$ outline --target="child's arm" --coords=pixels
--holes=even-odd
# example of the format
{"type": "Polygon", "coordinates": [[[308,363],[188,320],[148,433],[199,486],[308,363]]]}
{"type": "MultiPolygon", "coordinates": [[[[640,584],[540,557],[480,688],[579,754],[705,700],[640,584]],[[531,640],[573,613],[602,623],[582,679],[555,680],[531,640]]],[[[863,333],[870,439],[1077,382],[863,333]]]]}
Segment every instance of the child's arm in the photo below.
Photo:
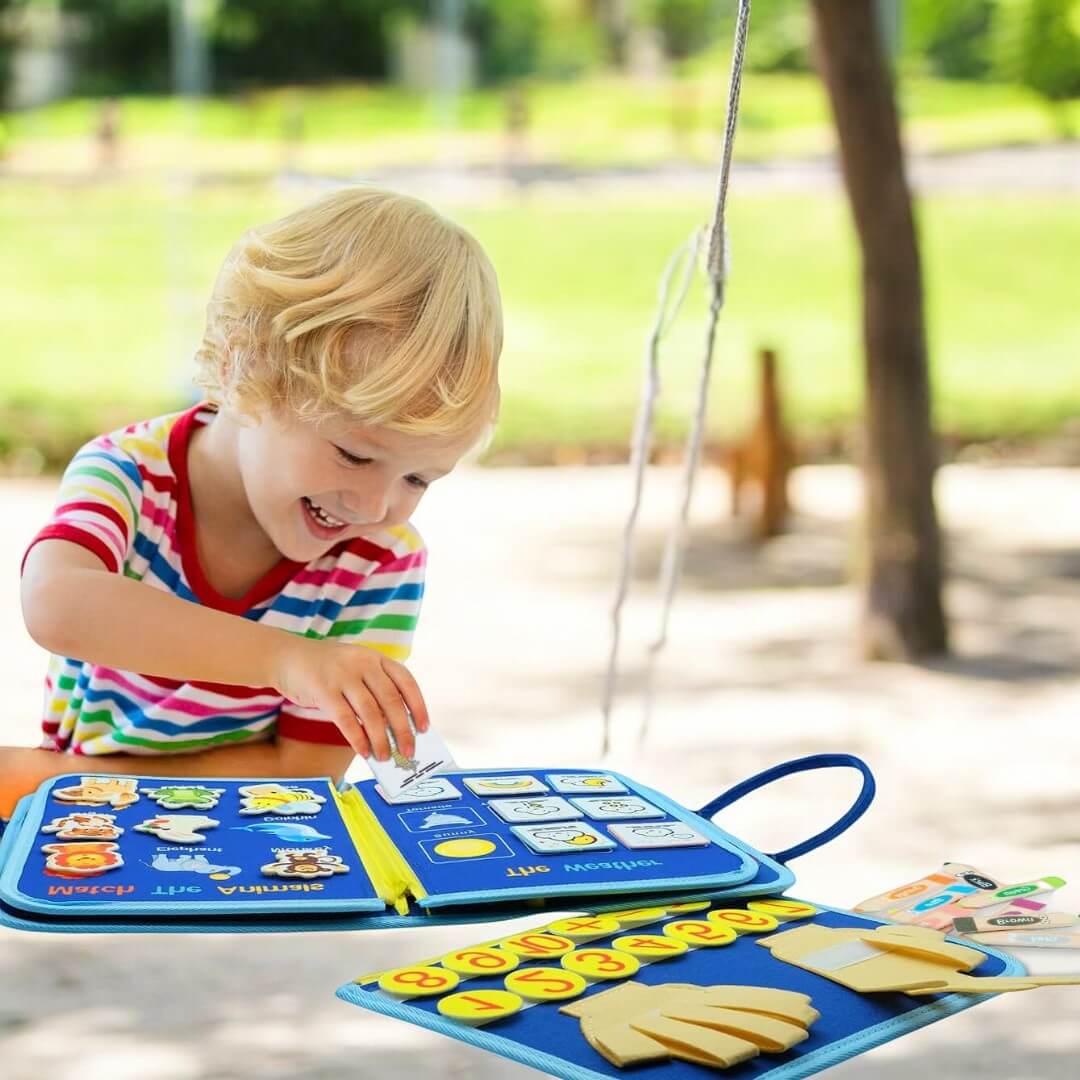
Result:
{"type": "Polygon", "coordinates": [[[147,775],[169,777],[198,777],[277,778],[329,776],[337,783],[341,780],[353,757],[352,748],[308,743],[278,737],[276,740],[218,749],[211,753],[142,755],[116,754],[77,757],[49,750],[24,747],[0,747],[0,817],[9,818],[19,798],[34,791],[45,779],[66,773],[147,775]]]}
{"type": "Polygon", "coordinates": [[[388,759],[390,751],[386,730],[388,724],[402,753],[411,754],[414,747],[406,707],[421,732],[428,728],[427,710],[418,685],[404,666],[369,648],[308,639],[191,602],[107,570],[102,560],[82,546],[57,538],[38,542],[28,553],[22,575],[22,602],[25,624],[34,640],[51,652],[118,669],[182,680],[258,687],[271,686],[298,705],[321,709],[332,717],[358,755],[388,759]]]}

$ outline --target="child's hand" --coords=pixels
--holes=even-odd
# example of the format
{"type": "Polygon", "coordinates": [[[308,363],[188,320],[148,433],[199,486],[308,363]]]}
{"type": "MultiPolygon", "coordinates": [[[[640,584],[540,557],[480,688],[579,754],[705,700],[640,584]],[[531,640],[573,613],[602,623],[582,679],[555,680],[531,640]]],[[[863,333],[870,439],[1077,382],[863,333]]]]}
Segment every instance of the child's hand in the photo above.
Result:
{"type": "Polygon", "coordinates": [[[285,640],[275,663],[274,687],[297,705],[319,709],[331,716],[357,754],[366,758],[372,754],[379,760],[389,760],[390,754],[387,725],[392,732],[397,748],[406,756],[413,755],[414,741],[407,717],[411,712],[417,731],[427,731],[429,724],[427,708],[417,683],[404,666],[365,646],[353,644],[346,645],[282,635],[285,640]]]}

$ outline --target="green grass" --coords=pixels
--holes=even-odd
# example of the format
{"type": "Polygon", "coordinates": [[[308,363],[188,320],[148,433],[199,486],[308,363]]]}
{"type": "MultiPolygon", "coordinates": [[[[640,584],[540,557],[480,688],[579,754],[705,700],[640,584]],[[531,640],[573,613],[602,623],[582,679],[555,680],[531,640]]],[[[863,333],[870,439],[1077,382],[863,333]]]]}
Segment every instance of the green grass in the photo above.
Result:
{"type": "MultiPolygon", "coordinates": [[[[200,188],[195,204],[151,189],[94,185],[66,189],[9,182],[0,187],[0,213],[8,255],[0,268],[0,317],[5,327],[5,357],[0,369],[0,453],[26,441],[42,447],[48,459],[62,458],[74,437],[184,400],[207,295],[219,262],[241,229],[290,209],[293,204],[263,185],[200,188]]],[[[463,209],[458,215],[485,243],[499,269],[507,312],[504,413],[497,444],[502,451],[569,443],[595,446],[626,442],[640,382],[642,346],[652,318],[657,280],[669,253],[707,212],[706,204],[674,194],[649,201],[568,197],[463,209]]],[[[934,198],[920,204],[937,414],[944,430],[968,436],[1047,432],[1080,411],[1080,312],[1075,303],[1075,252],[1080,249],[1080,220],[1074,201],[1064,198],[934,198]]],[[[748,415],[753,348],[767,342],[780,349],[789,415],[804,433],[846,426],[858,412],[860,396],[858,272],[846,207],[837,196],[738,196],[729,209],[733,274],[719,337],[712,410],[714,430],[730,434],[748,415]]],[[[698,287],[668,346],[662,429],[670,436],[681,430],[689,410],[700,355],[703,297],[698,287]]]]}
{"type": "MultiPolygon", "coordinates": [[[[334,169],[437,160],[445,150],[445,135],[430,97],[389,85],[352,84],[314,88],[283,88],[236,98],[209,98],[191,115],[177,99],[142,97],[123,100],[122,133],[128,148],[161,166],[189,160],[191,150],[178,136],[189,125],[200,137],[196,153],[207,167],[240,166],[228,153],[244,143],[250,168],[266,172],[278,167],[278,146],[287,116],[298,110],[304,122],[300,162],[308,168],[334,169]]],[[[568,82],[535,82],[527,88],[530,146],[534,157],[582,165],[656,162],[675,156],[704,161],[715,159],[726,99],[727,59],[717,55],[677,80],[655,84],[600,74],[568,82]]],[[[992,145],[1044,142],[1057,137],[1054,116],[1034,95],[1016,86],[946,81],[915,75],[900,78],[898,88],[909,144],[938,152],[992,145]]],[[[738,155],[746,159],[825,152],[834,143],[828,106],[820,81],[813,75],[749,73],[743,87],[738,155]]],[[[72,157],[71,145],[93,131],[98,102],[75,99],[8,116],[12,149],[40,167],[57,168],[72,157]]],[[[504,91],[474,90],[463,95],[456,110],[460,135],[456,152],[468,160],[500,160],[506,111],[504,91]]],[[[1060,113],[1080,128],[1080,100],[1065,105],[1060,113]]]]}

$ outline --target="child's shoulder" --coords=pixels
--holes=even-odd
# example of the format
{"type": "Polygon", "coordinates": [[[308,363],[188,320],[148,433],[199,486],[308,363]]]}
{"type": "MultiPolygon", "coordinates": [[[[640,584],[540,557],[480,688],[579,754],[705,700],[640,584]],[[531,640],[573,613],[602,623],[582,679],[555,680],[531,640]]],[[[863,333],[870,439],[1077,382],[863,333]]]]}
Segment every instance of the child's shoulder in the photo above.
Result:
{"type": "Polygon", "coordinates": [[[197,410],[187,410],[132,422],[123,427],[102,434],[91,440],[79,451],[79,455],[90,453],[130,459],[137,463],[147,462],[164,466],[168,463],[170,439],[178,423],[192,416],[197,410]]]}

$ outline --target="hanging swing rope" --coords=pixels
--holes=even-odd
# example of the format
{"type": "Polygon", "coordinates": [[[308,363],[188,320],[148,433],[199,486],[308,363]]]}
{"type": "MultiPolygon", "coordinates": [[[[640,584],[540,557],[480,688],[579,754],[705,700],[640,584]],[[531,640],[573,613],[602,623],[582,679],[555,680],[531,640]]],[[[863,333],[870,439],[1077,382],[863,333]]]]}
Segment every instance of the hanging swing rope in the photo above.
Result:
{"type": "MultiPolygon", "coordinates": [[[[666,644],[672,606],[682,567],[688,519],[703,446],[717,322],[724,303],[727,262],[725,211],[749,20],[751,0],[740,0],[735,34],[723,144],[713,217],[707,231],[708,241],[705,264],[709,296],[703,360],[699,378],[695,410],[684,453],[683,495],[675,526],[667,539],[661,569],[661,611],[658,632],[648,648],[643,715],[638,736],[639,742],[645,738],[651,716],[655,667],[666,644]]],[[[612,712],[617,681],[622,612],[632,573],[634,535],[642,501],[645,471],[652,439],[656,402],[659,395],[659,345],[677,315],[689,286],[698,252],[700,233],[696,233],[673,255],[662,277],[657,314],[647,347],[645,381],[631,448],[631,462],[634,479],[633,499],[624,530],[616,597],[612,610],[612,640],[604,688],[602,754],[610,752],[612,712]],[[671,280],[681,260],[689,252],[679,295],[669,312],[668,301],[671,280]]]]}

